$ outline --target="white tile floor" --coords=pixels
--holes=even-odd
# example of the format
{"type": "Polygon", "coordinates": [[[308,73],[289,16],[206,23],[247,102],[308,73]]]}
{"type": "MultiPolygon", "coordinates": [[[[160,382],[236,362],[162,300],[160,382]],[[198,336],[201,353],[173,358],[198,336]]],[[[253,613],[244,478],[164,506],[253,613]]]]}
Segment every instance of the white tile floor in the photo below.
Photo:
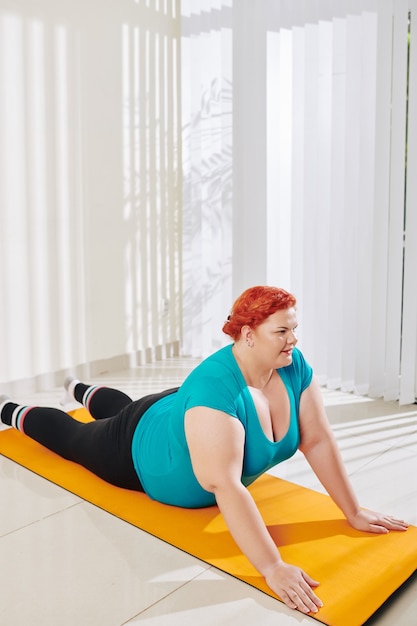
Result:
{"type": "MultiPolygon", "coordinates": [[[[238,624],[242,626],[279,626],[318,624],[315,620],[292,611],[270,597],[98,509],[0,456],[0,582],[0,625],[8,626],[119,626],[123,624],[147,626],[216,626],[238,624]]],[[[394,403],[386,403],[323,390],[329,417],[337,436],[351,479],[363,505],[397,515],[417,525],[417,405],[401,407],[394,403]]],[[[122,389],[134,397],[180,384],[195,362],[188,360],[172,359],[168,361],[102,377],[92,382],[104,382],[122,389]]],[[[411,626],[417,623],[417,574],[367,623],[376,626],[411,626]]],[[[275,473],[284,478],[318,490],[322,490],[300,454],[279,467],[275,473]]],[[[41,405],[59,405],[61,389],[18,400],[41,405]]]]}

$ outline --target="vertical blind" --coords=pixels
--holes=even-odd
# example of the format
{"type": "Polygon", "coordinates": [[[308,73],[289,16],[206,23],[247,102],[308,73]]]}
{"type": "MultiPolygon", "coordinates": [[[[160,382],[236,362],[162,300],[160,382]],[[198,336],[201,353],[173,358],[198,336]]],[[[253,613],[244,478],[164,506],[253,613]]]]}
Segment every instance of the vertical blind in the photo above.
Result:
{"type": "Polygon", "coordinates": [[[417,17],[415,0],[347,0],[336,3],[291,1],[253,3],[248,0],[227,4],[207,1],[190,3],[199,19],[194,19],[192,32],[183,31],[184,89],[192,89],[191,108],[183,111],[186,130],[186,172],[193,184],[187,190],[184,219],[198,248],[189,281],[185,272],[184,282],[195,289],[191,299],[197,316],[187,330],[199,352],[203,335],[209,339],[202,353],[215,346],[206,330],[210,320],[217,320],[217,306],[221,303],[219,280],[244,287],[256,282],[280,285],[293,291],[299,300],[300,342],[322,383],[332,387],[412,403],[416,395],[417,329],[417,293],[414,276],[417,258],[416,195],[416,91],[417,17]],[[214,216],[204,190],[218,181],[217,172],[204,168],[205,143],[210,126],[202,126],[204,94],[215,79],[219,66],[226,67],[232,50],[221,43],[220,35],[231,22],[233,42],[233,141],[232,232],[233,266],[213,264],[220,256],[204,256],[204,250],[230,228],[229,214],[223,211],[225,221],[217,221],[217,234],[205,238],[207,220],[214,216]],[[217,294],[202,288],[209,279],[217,294]]]}
{"type": "Polygon", "coordinates": [[[127,20],[122,27],[123,162],[123,214],[127,235],[124,272],[126,313],[126,328],[128,332],[128,352],[137,354],[139,361],[145,362],[171,354],[170,346],[179,342],[181,334],[181,198],[180,101],[180,83],[178,70],[180,55],[180,37],[173,36],[171,20],[178,18],[176,1],[144,3],[150,7],[148,19],[143,22],[139,19],[127,20]]]}
{"type": "Polygon", "coordinates": [[[0,10],[0,391],[15,394],[60,383],[69,369],[82,375],[163,357],[178,348],[181,336],[181,234],[180,101],[180,18],[178,0],[123,0],[115,2],[68,0],[58,3],[34,3],[19,0],[0,10]]]}
{"type": "MultiPolygon", "coordinates": [[[[417,291],[416,287],[417,249],[417,100],[417,4],[416,0],[409,0],[409,2],[400,5],[402,19],[400,32],[396,36],[402,41],[406,27],[407,18],[406,14],[408,9],[408,25],[409,29],[408,48],[407,81],[407,104],[405,113],[406,121],[406,158],[404,214],[403,279],[400,363],[400,403],[414,402],[417,397],[417,291]]],[[[404,54],[404,45],[401,50],[401,59],[404,54]]]]}
{"type": "Polygon", "coordinates": [[[342,0],[336,3],[295,0],[189,0],[183,2],[128,0],[113,4],[70,2],[29,11],[24,0],[0,11],[0,354],[1,381],[30,380],[43,387],[43,378],[83,364],[105,364],[122,354],[145,360],[162,356],[180,339],[182,318],[183,353],[204,356],[223,343],[220,328],[237,292],[255,282],[279,284],[295,292],[299,300],[300,342],[323,384],[404,402],[414,402],[417,384],[417,296],[414,277],[417,258],[417,123],[416,0],[342,0]],[[181,173],[183,178],[182,212],[180,203],[181,173]]]}
{"type": "Polygon", "coordinates": [[[0,351],[0,379],[4,381],[28,378],[58,369],[60,363],[69,364],[77,351],[81,361],[85,355],[83,350],[84,326],[80,313],[84,304],[82,290],[79,298],[71,298],[75,284],[82,285],[83,279],[80,269],[81,256],[77,256],[77,242],[82,241],[82,229],[80,196],[81,182],[80,121],[77,103],[79,96],[79,42],[73,29],[64,23],[32,16],[28,18],[18,10],[13,12],[2,11],[0,15],[0,155],[0,284],[1,298],[0,351]]]}
{"type": "Polygon", "coordinates": [[[232,218],[232,0],[189,0],[182,3],[182,99],[183,229],[183,353],[195,356],[206,356],[222,344],[221,328],[231,304],[232,218]]]}
{"type": "Polygon", "coordinates": [[[363,393],[368,391],[373,270],[372,265],[374,206],[373,198],[374,182],[377,14],[369,12],[324,19],[319,13],[314,21],[303,24],[301,14],[296,15],[294,6],[292,17],[295,27],[271,28],[267,33],[268,78],[277,88],[278,93],[272,101],[267,100],[268,121],[267,142],[278,146],[278,158],[267,160],[268,178],[278,179],[276,191],[268,194],[268,216],[278,213],[276,253],[268,269],[271,282],[282,283],[296,293],[299,299],[300,332],[304,351],[314,364],[317,375],[327,385],[363,393]],[[297,203],[294,215],[292,209],[293,197],[297,203]]]}

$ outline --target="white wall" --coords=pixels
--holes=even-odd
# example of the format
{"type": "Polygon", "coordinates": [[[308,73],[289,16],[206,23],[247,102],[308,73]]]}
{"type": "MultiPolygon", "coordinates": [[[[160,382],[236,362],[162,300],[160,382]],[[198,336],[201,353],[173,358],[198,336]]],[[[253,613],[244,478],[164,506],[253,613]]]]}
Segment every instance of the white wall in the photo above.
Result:
{"type": "Polygon", "coordinates": [[[16,0],[11,6],[0,8],[0,291],[0,379],[8,392],[29,386],[43,388],[69,370],[87,371],[112,368],[123,364],[160,357],[178,347],[180,338],[180,278],[181,182],[180,169],[179,74],[177,70],[180,28],[177,2],[67,0],[57,3],[47,0],[16,0]]]}

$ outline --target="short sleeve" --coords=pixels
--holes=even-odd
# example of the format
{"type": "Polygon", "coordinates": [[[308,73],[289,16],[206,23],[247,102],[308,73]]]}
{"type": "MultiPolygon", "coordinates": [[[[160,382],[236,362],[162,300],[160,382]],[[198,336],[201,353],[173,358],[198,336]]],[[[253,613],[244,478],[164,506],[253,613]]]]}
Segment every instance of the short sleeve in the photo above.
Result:
{"type": "Polygon", "coordinates": [[[303,355],[298,349],[296,353],[295,365],[298,371],[298,375],[300,387],[300,393],[302,393],[311,383],[313,375],[312,367],[308,364],[303,355]]]}
{"type": "Polygon", "coordinates": [[[292,357],[292,364],[279,370],[281,375],[288,383],[294,391],[295,397],[299,397],[304,390],[310,385],[313,375],[313,371],[311,367],[307,362],[301,352],[296,348],[294,348],[292,357]]]}
{"type": "Polygon", "coordinates": [[[231,381],[217,376],[206,376],[195,380],[192,384],[188,385],[186,396],[184,399],[184,405],[185,411],[193,407],[202,406],[220,411],[237,418],[236,391],[234,394],[233,385],[230,384],[231,381]]]}

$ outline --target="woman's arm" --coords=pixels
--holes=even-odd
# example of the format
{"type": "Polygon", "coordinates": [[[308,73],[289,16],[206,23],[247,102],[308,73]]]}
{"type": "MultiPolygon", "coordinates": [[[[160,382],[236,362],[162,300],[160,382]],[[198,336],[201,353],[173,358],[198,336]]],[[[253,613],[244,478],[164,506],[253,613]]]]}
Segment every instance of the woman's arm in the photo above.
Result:
{"type": "Polygon", "coordinates": [[[197,407],[187,411],[185,419],[185,430],[194,472],[201,486],[215,495],[217,503],[231,534],[239,547],[259,572],[265,577],[268,584],[290,608],[297,608],[304,613],[317,612],[322,603],[312,590],[318,583],[297,567],[284,563],[265,525],[257,507],[251,495],[241,482],[245,433],[241,423],[236,419],[222,412],[204,407],[197,407]]]}
{"type": "Polygon", "coordinates": [[[359,530],[377,533],[385,533],[391,530],[406,530],[407,525],[404,521],[370,511],[361,509],[348,477],[340,452],[327,419],[320,389],[318,384],[314,379],[311,384],[301,395],[299,416],[301,436],[300,448],[321,483],[353,527],[359,530]]]}

